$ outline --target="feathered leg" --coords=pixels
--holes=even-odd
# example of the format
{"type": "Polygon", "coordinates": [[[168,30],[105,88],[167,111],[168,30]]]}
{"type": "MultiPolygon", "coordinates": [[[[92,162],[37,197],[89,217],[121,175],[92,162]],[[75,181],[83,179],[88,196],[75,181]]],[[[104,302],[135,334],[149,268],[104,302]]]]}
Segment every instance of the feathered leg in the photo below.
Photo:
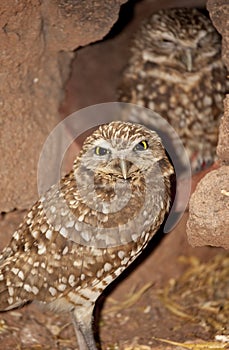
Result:
{"type": "Polygon", "coordinates": [[[86,310],[85,311],[85,307],[82,311],[77,308],[72,311],[72,315],[74,327],[76,334],[78,342],[79,348],[79,350],[97,350],[96,344],[94,338],[92,326],[93,322],[93,311],[94,305],[92,306],[86,310]]]}

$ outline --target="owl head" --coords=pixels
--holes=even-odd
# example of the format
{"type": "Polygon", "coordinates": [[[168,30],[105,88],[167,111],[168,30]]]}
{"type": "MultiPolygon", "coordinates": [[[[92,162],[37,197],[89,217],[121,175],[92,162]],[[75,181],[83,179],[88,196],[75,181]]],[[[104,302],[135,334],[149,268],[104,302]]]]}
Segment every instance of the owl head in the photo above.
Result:
{"type": "Polygon", "coordinates": [[[151,64],[162,65],[182,71],[193,72],[197,71],[207,64],[214,62],[216,58],[220,57],[221,45],[219,36],[212,24],[209,18],[196,9],[175,8],[177,9],[162,10],[152,15],[141,27],[135,39],[135,45],[139,53],[147,63],[151,64]]]}
{"type": "Polygon", "coordinates": [[[75,163],[75,167],[78,167],[80,162],[82,166],[86,169],[103,176],[108,174],[111,178],[115,177],[127,180],[135,176],[140,172],[144,175],[147,170],[151,168],[157,163],[168,173],[172,173],[172,167],[167,157],[161,140],[157,133],[141,125],[124,122],[115,121],[108,124],[102,125],[87,138],[84,143],[80,154],[75,163]]]}

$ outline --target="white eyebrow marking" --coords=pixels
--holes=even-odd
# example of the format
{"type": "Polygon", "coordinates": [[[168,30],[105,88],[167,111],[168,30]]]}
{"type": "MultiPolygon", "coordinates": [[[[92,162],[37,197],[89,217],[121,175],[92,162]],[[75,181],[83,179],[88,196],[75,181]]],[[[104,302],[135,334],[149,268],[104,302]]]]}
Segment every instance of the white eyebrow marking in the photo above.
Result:
{"type": "Polygon", "coordinates": [[[108,149],[111,149],[112,148],[111,144],[107,141],[103,139],[97,139],[99,140],[95,140],[93,143],[95,147],[98,146],[108,149]]]}

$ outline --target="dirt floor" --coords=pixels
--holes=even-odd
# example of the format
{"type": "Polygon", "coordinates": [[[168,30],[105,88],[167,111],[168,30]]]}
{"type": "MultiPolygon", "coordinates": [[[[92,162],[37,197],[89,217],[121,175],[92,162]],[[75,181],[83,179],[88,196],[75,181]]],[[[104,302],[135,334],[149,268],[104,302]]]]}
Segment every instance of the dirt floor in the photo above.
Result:
{"type": "MultiPolygon", "coordinates": [[[[207,247],[199,248],[192,248],[187,241],[186,231],[187,211],[173,231],[165,235],[159,233],[153,240],[144,255],[106,291],[99,301],[95,311],[95,336],[100,339],[101,349],[119,350],[179,349],[188,348],[193,350],[226,348],[229,343],[229,331],[227,321],[229,317],[229,288],[228,284],[229,274],[229,253],[223,249],[207,247]],[[183,343],[183,347],[177,343],[172,344],[165,341],[183,343]],[[222,340],[228,341],[223,344],[222,340]]],[[[115,101],[115,88],[128,56],[128,47],[127,43],[134,29],[142,18],[149,12],[149,8],[155,8],[155,2],[143,1],[140,7],[140,2],[136,2],[135,12],[139,15],[125,25],[126,29],[111,35],[102,43],[98,43],[79,50],[76,54],[76,59],[73,65],[73,74],[67,88],[67,94],[61,108],[61,112],[63,117],[78,109],[94,103],[110,101],[115,101]]],[[[0,314],[0,349],[37,350],[41,349],[64,350],[76,349],[77,345],[70,317],[66,315],[54,315],[33,304],[26,306],[22,309],[0,314]]],[[[16,211],[11,213],[0,215],[0,249],[9,241],[11,235],[23,218],[25,212],[16,211]]]]}

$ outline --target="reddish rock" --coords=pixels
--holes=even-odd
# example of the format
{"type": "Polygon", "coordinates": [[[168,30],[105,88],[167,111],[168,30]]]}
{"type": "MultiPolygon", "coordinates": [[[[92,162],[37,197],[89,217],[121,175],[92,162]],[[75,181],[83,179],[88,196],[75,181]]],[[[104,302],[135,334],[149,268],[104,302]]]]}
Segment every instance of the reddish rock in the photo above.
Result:
{"type": "Polygon", "coordinates": [[[224,102],[224,110],[225,112],[223,118],[222,116],[219,132],[219,140],[217,148],[217,154],[222,163],[228,164],[229,166],[229,96],[228,94],[224,102]]]}
{"type": "MultiPolygon", "coordinates": [[[[191,245],[196,246],[208,245],[222,247],[229,249],[229,166],[225,166],[229,164],[229,95],[227,95],[224,105],[224,115],[221,121],[219,133],[219,140],[217,149],[217,153],[219,158],[219,162],[222,166],[215,170],[210,172],[200,181],[191,197],[189,208],[190,212],[187,224],[187,231],[188,239],[191,245]]],[[[207,7],[214,25],[222,36],[222,49],[224,62],[229,70],[229,62],[228,58],[229,46],[229,24],[228,20],[229,14],[228,0],[208,0],[207,7]]]]}
{"type": "Polygon", "coordinates": [[[207,3],[207,8],[209,12],[212,21],[214,25],[218,31],[222,36],[222,57],[226,65],[228,70],[229,70],[229,57],[228,53],[229,47],[229,34],[228,36],[229,28],[229,24],[228,20],[229,16],[229,11],[228,0],[208,0],[207,3]]]}
{"type": "Polygon", "coordinates": [[[73,50],[78,47],[103,38],[117,19],[120,6],[126,0],[108,0],[97,2],[90,0],[85,2],[60,0],[42,1],[36,0],[28,1],[24,0],[17,2],[10,0],[1,0],[0,23],[2,29],[0,33],[1,52],[0,59],[0,72],[1,76],[0,85],[0,148],[1,152],[0,163],[0,211],[9,211],[15,208],[21,209],[29,207],[35,200],[37,196],[36,176],[37,164],[42,146],[49,133],[59,120],[58,108],[63,97],[63,87],[68,77],[70,63],[73,56],[73,50]]]}
{"type": "Polygon", "coordinates": [[[193,246],[199,246],[208,245],[226,248],[229,249],[229,172],[229,166],[223,166],[207,174],[198,184],[195,192],[192,196],[189,205],[189,218],[187,224],[187,234],[189,243],[193,246]]]}

